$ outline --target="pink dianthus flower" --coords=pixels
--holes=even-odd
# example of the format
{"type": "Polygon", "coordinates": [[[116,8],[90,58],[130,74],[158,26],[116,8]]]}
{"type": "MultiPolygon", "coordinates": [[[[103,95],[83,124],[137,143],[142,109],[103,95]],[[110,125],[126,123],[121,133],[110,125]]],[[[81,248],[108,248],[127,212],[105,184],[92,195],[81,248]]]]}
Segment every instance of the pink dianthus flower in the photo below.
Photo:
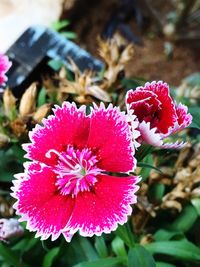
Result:
{"type": "Polygon", "coordinates": [[[7,80],[7,78],[5,74],[9,69],[11,65],[11,62],[9,61],[7,56],[0,54],[0,85],[3,85],[7,80]]]}
{"type": "Polygon", "coordinates": [[[148,82],[142,87],[137,87],[136,90],[128,90],[126,97],[126,103],[128,112],[136,116],[138,123],[138,129],[140,133],[139,142],[144,142],[151,145],[166,148],[180,148],[185,144],[182,142],[168,143],[164,144],[163,139],[174,133],[183,129],[188,126],[192,122],[192,118],[191,114],[187,113],[188,109],[185,105],[181,104],[177,105],[176,104],[171,97],[169,93],[169,88],[167,84],[161,81],[155,82],[155,81],[150,83],[148,82]]]}
{"type": "Polygon", "coordinates": [[[101,235],[103,233],[109,233],[117,228],[117,224],[124,224],[127,220],[128,215],[132,213],[131,204],[136,203],[136,197],[134,193],[138,190],[138,177],[132,176],[123,177],[121,173],[128,173],[135,168],[136,162],[134,155],[134,149],[132,141],[131,131],[125,114],[115,107],[110,104],[107,109],[102,103],[100,107],[94,106],[89,115],[86,115],[86,107],[82,106],[78,109],[75,104],[64,102],[62,107],[57,106],[54,110],[54,114],[43,120],[43,126],[37,125],[30,134],[31,143],[27,144],[23,146],[27,153],[25,156],[33,161],[25,163],[25,172],[21,174],[16,175],[17,180],[14,181],[13,196],[18,199],[14,206],[17,214],[21,216],[21,221],[27,221],[27,228],[31,231],[37,231],[36,236],[44,240],[51,236],[52,241],[57,239],[62,233],[66,240],[70,241],[74,233],[78,231],[83,236],[101,235]]]}

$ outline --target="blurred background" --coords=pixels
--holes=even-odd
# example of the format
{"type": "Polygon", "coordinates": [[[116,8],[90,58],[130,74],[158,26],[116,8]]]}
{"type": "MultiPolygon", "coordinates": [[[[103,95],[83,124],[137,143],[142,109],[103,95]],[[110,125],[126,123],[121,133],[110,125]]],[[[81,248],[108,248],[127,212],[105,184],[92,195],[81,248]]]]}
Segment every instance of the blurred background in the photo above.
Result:
{"type": "Polygon", "coordinates": [[[167,1],[159,0],[108,0],[39,0],[32,1],[24,0],[0,0],[0,34],[1,38],[0,51],[5,52],[13,43],[29,26],[40,25],[51,26],[55,22],[61,20],[69,20],[70,24],[63,28],[62,31],[66,30],[74,32],[75,42],[97,57],[98,56],[97,45],[97,36],[101,35],[109,39],[114,33],[119,32],[127,39],[136,45],[135,54],[133,58],[126,67],[126,72],[127,76],[139,76],[147,79],[154,80],[162,79],[171,84],[178,85],[184,77],[199,70],[200,64],[200,56],[199,52],[200,46],[200,1],[196,0],[171,0],[167,1]]]}

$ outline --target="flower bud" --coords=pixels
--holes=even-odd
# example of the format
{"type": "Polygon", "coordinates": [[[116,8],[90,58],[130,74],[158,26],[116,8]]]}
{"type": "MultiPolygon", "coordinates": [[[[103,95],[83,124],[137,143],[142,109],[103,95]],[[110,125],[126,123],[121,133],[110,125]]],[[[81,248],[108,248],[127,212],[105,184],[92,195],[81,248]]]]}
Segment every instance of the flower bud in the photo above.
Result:
{"type": "Polygon", "coordinates": [[[3,98],[3,102],[4,106],[5,114],[7,117],[10,117],[11,111],[16,108],[16,99],[12,93],[13,92],[9,89],[7,89],[4,91],[3,98]]]}
{"type": "Polygon", "coordinates": [[[19,223],[16,219],[10,218],[12,219],[0,219],[0,240],[6,241],[8,239],[15,237],[21,236],[24,232],[23,228],[22,228],[19,223]]]}
{"type": "Polygon", "coordinates": [[[41,106],[40,106],[34,114],[33,117],[34,121],[38,122],[36,123],[41,123],[42,119],[47,115],[50,109],[51,105],[49,104],[45,104],[41,106]]]}
{"type": "Polygon", "coordinates": [[[19,112],[20,116],[24,117],[30,115],[33,111],[34,113],[36,101],[37,90],[36,83],[32,83],[28,89],[25,92],[22,96],[19,107],[19,112]]]}

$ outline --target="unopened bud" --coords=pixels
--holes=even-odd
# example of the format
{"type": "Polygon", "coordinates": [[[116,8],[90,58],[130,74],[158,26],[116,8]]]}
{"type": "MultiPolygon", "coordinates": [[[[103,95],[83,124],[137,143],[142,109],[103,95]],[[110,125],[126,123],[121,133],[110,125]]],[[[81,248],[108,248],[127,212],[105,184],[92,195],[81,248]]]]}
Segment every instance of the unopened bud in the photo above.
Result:
{"type": "Polygon", "coordinates": [[[11,238],[16,237],[23,235],[24,231],[22,227],[21,227],[19,223],[16,219],[10,218],[12,219],[0,219],[0,240],[6,241],[11,238]]]}
{"type": "Polygon", "coordinates": [[[38,122],[36,123],[41,123],[42,119],[47,115],[50,109],[51,105],[49,104],[45,104],[41,106],[40,106],[34,114],[33,117],[34,121],[38,122]]]}
{"type": "Polygon", "coordinates": [[[6,89],[4,92],[3,97],[3,101],[5,113],[6,116],[10,117],[11,111],[16,108],[15,102],[16,104],[16,99],[12,93],[10,89],[6,89]]]}
{"type": "Polygon", "coordinates": [[[25,92],[22,96],[19,107],[19,112],[20,116],[24,117],[29,115],[34,112],[35,108],[36,100],[37,90],[36,83],[34,83],[30,85],[30,86],[25,92]]]}

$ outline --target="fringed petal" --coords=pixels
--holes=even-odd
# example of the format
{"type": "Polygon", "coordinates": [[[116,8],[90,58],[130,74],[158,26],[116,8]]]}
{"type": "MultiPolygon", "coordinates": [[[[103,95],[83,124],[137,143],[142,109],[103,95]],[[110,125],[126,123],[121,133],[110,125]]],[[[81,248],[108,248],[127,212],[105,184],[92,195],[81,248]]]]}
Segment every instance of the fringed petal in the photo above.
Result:
{"type": "Polygon", "coordinates": [[[54,155],[50,158],[46,158],[46,154],[49,150],[53,149],[59,152],[63,151],[68,145],[78,146],[79,148],[83,148],[86,144],[88,138],[89,130],[89,119],[85,113],[85,105],[78,109],[74,103],[64,102],[62,107],[57,106],[54,110],[54,115],[50,115],[47,119],[43,119],[44,126],[37,125],[29,134],[30,140],[33,142],[28,144],[23,145],[24,150],[27,151],[26,157],[35,160],[43,162],[47,164],[51,165],[55,163],[56,156],[54,155]]]}
{"type": "Polygon", "coordinates": [[[136,162],[134,155],[135,151],[132,140],[132,136],[126,116],[124,112],[120,112],[119,108],[114,107],[110,104],[107,109],[102,103],[99,108],[95,107],[91,115],[90,132],[88,141],[87,145],[97,151],[97,154],[99,158],[99,162],[98,167],[107,171],[116,172],[127,172],[131,171],[135,168],[136,162]]]}
{"type": "Polygon", "coordinates": [[[141,136],[142,141],[153,146],[161,146],[163,143],[162,139],[160,134],[156,132],[158,130],[155,128],[150,129],[150,123],[148,122],[143,121],[143,122],[139,124],[139,129],[141,136]]]}
{"type": "Polygon", "coordinates": [[[129,177],[116,177],[105,175],[99,175],[98,177],[99,181],[96,185],[94,189],[89,192],[82,193],[77,196],[76,203],[71,219],[67,225],[65,230],[75,232],[79,230],[80,235],[85,236],[101,235],[103,233],[109,233],[117,228],[118,224],[123,224],[127,221],[128,217],[132,212],[131,204],[134,204],[136,201],[136,197],[135,192],[140,188],[136,185],[139,181],[138,177],[133,176],[129,177]]]}
{"type": "Polygon", "coordinates": [[[70,197],[65,197],[60,194],[59,193],[55,184],[55,176],[50,167],[34,162],[26,164],[26,168],[25,173],[20,175],[21,178],[18,177],[18,183],[15,183],[12,189],[14,193],[12,194],[18,201],[13,205],[16,210],[16,214],[21,216],[20,221],[27,221],[27,228],[31,231],[36,231],[36,237],[41,237],[42,241],[52,236],[52,240],[57,239],[60,235],[65,227],[72,214],[75,200],[70,197]]]}

